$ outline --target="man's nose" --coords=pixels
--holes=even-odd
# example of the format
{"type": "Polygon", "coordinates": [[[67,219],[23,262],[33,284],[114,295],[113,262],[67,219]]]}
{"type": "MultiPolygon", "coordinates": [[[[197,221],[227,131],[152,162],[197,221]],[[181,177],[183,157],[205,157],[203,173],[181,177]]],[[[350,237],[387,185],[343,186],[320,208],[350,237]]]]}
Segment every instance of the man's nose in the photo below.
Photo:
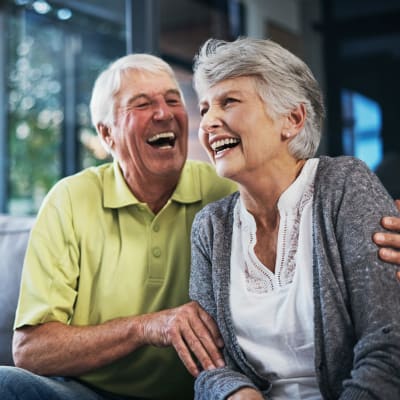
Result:
{"type": "Polygon", "coordinates": [[[170,108],[164,99],[159,101],[157,101],[154,105],[154,119],[159,120],[169,120],[173,118],[173,114],[170,108]]]}

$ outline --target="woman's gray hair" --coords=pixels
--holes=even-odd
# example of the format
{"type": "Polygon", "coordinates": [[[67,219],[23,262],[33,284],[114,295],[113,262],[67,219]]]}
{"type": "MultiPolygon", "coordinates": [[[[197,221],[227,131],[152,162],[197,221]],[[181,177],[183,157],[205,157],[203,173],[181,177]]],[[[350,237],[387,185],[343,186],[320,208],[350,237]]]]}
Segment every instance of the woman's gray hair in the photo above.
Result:
{"type": "Polygon", "coordinates": [[[322,124],[325,115],[322,95],[319,85],[308,66],[296,56],[273,41],[250,38],[240,38],[232,42],[210,39],[202,46],[194,61],[194,87],[200,98],[205,90],[224,80],[244,76],[254,77],[257,92],[266,105],[268,114],[273,118],[289,113],[300,104],[304,104],[306,111],[306,120],[303,130],[289,142],[289,152],[297,159],[306,159],[314,156],[318,148],[321,136],[322,124]]]}
{"type": "MultiPolygon", "coordinates": [[[[164,61],[160,58],[149,54],[132,54],[120,58],[110,64],[108,68],[101,73],[96,80],[92,92],[90,107],[92,123],[97,129],[98,124],[102,123],[109,126],[113,125],[114,121],[114,106],[116,93],[120,90],[121,84],[121,77],[126,70],[133,70],[144,71],[154,73],[167,73],[176,84],[179,90],[181,91],[175,75],[171,67],[164,61]]],[[[182,100],[183,96],[181,92],[182,100]]]]}

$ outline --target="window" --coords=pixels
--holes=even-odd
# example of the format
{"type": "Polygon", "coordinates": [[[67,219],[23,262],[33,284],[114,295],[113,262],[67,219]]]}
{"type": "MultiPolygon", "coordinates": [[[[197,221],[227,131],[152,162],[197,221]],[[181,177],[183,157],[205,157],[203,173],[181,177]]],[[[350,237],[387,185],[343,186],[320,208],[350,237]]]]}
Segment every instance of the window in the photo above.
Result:
{"type": "Polygon", "coordinates": [[[343,89],[342,94],[343,132],[343,136],[342,134],[344,154],[349,155],[354,155],[364,161],[374,171],[382,159],[382,154],[383,150],[381,134],[381,127],[382,123],[381,110],[378,103],[358,93],[343,89]]]}
{"type": "Polygon", "coordinates": [[[6,28],[8,40],[5,49],[6,71],[7,138],[3,156],[7,161],[5,178],[6,194],[5,211],[17,215],[36,213],[44,196],[55,182],[63,176],[71,174],[85,167],[103,162],[106,155],[98,146],[95,133],[91,125],[88,105],[94,81],[100,71],[113,60],[125,54],[125,39],[123,11],[125,1],[113,2],[113,12],[108,11],[107,19],[102,15],[100,6],[93,2],[76,2],[81,8],[71,9],[64,6],[64,2],[28,1],[10,1],[6,10],[6,28]]]}

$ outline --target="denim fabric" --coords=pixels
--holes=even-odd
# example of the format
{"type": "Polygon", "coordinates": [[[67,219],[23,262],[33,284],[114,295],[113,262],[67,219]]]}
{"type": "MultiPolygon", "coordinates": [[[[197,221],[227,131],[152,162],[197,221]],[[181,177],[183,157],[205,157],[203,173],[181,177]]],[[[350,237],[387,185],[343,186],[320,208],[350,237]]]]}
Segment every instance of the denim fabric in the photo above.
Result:
{"type": "Polygon", "coordinates": [[[125,400],[140,399],[132,397],[125,397],[111,394],[90,388],[76,380],[71,378],[57,377],[46,377],[34,374],[26,370],[16,367],[0,366],[0,399],[3,400],[94,400],[125,400]]]}

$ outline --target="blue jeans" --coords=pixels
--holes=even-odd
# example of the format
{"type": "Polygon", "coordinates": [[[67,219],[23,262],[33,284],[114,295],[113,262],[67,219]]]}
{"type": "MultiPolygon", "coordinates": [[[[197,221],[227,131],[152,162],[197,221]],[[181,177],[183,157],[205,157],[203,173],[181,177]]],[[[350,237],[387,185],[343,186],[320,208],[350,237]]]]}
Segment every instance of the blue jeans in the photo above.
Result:
{"type": "Polygon", "coordinates": [[[26,370],[16,367],[0,366],[0,399],[3,400],[127,400],[136,399],[133,397],[127,397],[115,395],[91,388],[72,378],[54,377],[46,377],[34,374],[26,370]]]}

